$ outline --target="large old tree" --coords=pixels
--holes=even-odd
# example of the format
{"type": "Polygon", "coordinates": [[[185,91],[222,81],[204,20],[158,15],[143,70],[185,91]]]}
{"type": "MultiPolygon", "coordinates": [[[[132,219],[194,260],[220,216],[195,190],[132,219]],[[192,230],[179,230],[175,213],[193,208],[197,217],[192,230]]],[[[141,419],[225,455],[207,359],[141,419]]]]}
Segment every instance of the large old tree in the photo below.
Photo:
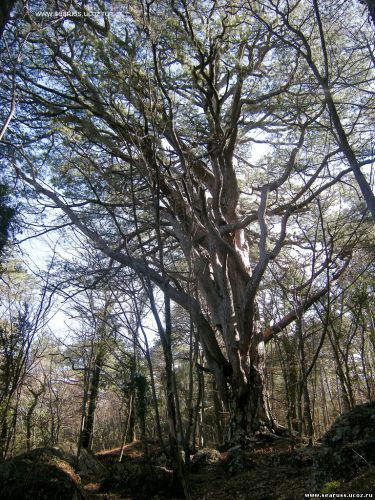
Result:
{"type": "MultiPolygon", "coordinates": [[[[361,231],[354,215],[364,210],[352,173],[371,202],[371,190],[363,166],[371,164],[372,152],[369,124],[373,115],[373,47],[369,24],[352,2],[333,1],[247,2],[192,0],[128,1],[109,16],[64,18],[40,16],[40,9],[51,9],[51,2],[31,2],[25,18],[19,21],[28,37],[23,47],[23,61],[17,69],[18,114],[7,134],[7,155],[20,178],[39,195],[39,203],[55,207],[67,220],[94,246],[108,257],[110,265],[128,266],[191,313],[208,366],[213,373],[222,400],[231,415],[230,438],[233,442],[264,427],[275,431],[264,388],[264,344],[324,296],[345,267],[361,231]],[[285,280],[284,293],[298,295],[298,306],[267,324],[257,296],[266,283],[283,283],[285,249],[301,267],[301,281],[290,291],[285,280]],[[345,21],[350,16],[354,20],[349,33],[345,21]]],[[[18,40],[12,40],[16,54],[18,40]]]]}

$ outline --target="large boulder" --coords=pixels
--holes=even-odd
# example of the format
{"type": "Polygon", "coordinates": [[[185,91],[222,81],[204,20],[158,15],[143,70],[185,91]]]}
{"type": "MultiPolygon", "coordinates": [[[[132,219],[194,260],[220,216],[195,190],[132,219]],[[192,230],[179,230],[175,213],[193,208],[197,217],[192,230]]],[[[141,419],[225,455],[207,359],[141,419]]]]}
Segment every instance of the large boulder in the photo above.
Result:
{"type": "Polygon", "coordinates": [[[208,465],[212,465],[217,463],[221,460],[221,456],[220,452],[215,449],[211,448],[203,448],[196,453],[193,457],[191,461],[191,472],[197,472],[208,465]]]}
{"type": "Polygon", "coordinates": [[[249,452],[241,449],[239,445],[228,450],[225,461],[225,471],[227,475],[232,476],[238,475],[255,467],[255,464],[249,455],[249,452]]]}
{"type": "Polygon", "coordinates": [[[83,494],[80,487],[80,478],[73,469],[74,459],[72,455],[67,454],[56,448],[39,448],[15,457],[0,464],[0,498],[6,500],[50,499],[55,500],[80,500],[84,498],[83,494]]]}
{"type": "Polygon", "coordinates": [[[375,401],[357,406],[350,411],[345,412],[339,416],[331,427],[322,438],[322,443],[327,446],[334,447],[341,446],[350,443],[375,439],[375,401]]]}
{"type": "Polygon", "coordinates": [[[338,417],[332,426],[322,438],[322,446],[319,451],[315,456],[314,463],[314,476],[317,489],[321,489],[326,483],[339,480],[349,480],[357,476],[370,466],[375,466],[375,402],[371,402],[363,405],[358,405],[352,410],[344,413],[338,417]]]}
{"type": "Polygon", "coordinates": [[[126,459],[124,462],[118,463],[112,466],[107,476],[103,481],[101,487],[101,492],[107,492],[112,491],[137,493],[137,498],[148,499],[158,494],[169,495],[172,485],[172,472],[163,467],[155,466],[146,463],[141,459],[126,459]]]}

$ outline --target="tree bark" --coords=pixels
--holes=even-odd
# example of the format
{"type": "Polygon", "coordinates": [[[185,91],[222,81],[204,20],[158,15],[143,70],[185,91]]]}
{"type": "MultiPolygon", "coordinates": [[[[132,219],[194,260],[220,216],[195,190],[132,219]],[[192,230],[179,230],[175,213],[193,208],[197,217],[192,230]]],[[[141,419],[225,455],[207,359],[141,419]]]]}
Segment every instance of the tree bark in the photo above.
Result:
{"type": "Polygon", "coordinates": [[[99,352],[96,357],[92,377],[90,384],[89,396],[88,401],[88,408],[84,426],[81,437],[81,447],[85,449],[91,449],[92,445],[94,426],[96,405],[99,392],[99,388],[101,369],[103,361],[102,353],[99,352]]]}
{"type": "Polygon", "coordinates": [[[227,441],[229,445],[239,444],[245,445],[249,436],[257,432],[276,432],[278,428],[269,411],[268,396],[265,386],[264,355],[264,348],[262,340],[257,347],[257,349],[253,349],[252,359],[249,359],[249,365],[246,375],[247,382],[246,385],[239,385],[237,381],[238,376],[237,374],[232,377],[232,381],[229,410],[230,412],[230,419],[227,437],[227,441]]]}
{"type": "MultiPolygon", "coordinates": [[[[303,327],[303,317],[299,317],[296,322],[296,332],[298,345],[299,365],[299,398],[300,402],[303,395],[303,421],[305,425],[306,431],[309,441],[309,446],[312,446],[313,436],[314,432],[311,412],[310,397],[308,386],[308,376],[306,362],[305,343],[303,327]]],[[[302,422],[302,414],[301,417],[302,422]]]]}
{"type": "Polygon", "coordinates": [[[224,439],[224,427],[223,418],[222,405],[221,401],[218,396],[216,385],[215,381],[213,379],[212,390],[212,396],[214,404],[215,419],[217,438],[217,442],[221,444],[224,439]]]}
{"type": "Polygon", "coordinates": [[[35,409],[38,403],[39,398],[45,390],[45,386],[43,383],[39,391],[34,391],[32,388],[28,388],[33,398],[31,403],[27,411],[26,418],[26,445],[27,451],[30,451],[32,447],[32,417],[35,409]]]}

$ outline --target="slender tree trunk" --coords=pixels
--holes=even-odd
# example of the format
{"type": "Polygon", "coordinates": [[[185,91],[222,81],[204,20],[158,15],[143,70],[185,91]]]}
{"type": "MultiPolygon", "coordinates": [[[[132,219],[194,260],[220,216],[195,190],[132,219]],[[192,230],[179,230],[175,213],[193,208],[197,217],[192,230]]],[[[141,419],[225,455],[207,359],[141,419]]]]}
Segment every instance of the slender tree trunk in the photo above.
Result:
{"type": "Polygon", "coordinates": [[[7,440],[8,434],[8,425],[7,418],[4,418],[4,415],[3,418],[1,425],[0,434],[0,457],[1,459],[5,459],[5,453],[7,440]]]}
{"type": "Polygon", "coordinates": [[[193,453],[196,450],[197,446],[200,447],[199,436],[200,436],[199,425],[200,412],[202,401],[203,392],[202,387],[203,386],[202,381],[203,374],[201,365],[197,363],[196,365],[197,387],[197,391],[195,403],[193,413],[194,411],[192,434],[192,449],[193,453]]]}
{"type": "Polygon", "coordinates": [[[308,381],[306,373],[307,369],[306,367],[305,350],[304,342],[303,325],[303,318],[301,317],[296,319],[296,331],[298,342],[298,350],[300,366],[300,393],[303,398],[304,405],[303,406],[303,420],[305,424],[306,428],[306,432],[309,440],[309,445],[312,446],[312,442],[314,433],[312,417],[311,412],[310,397],[308,387],[308,381]]]}
{"type": "Polygon", "coordinates": [[[282,342],[286,357],[285,364],[286,377],[288,408],[288,415],[287,413],[290,431],[298,431],[297,402],[298,372],[298,364],[295,337],[290,338],[286,335],[282,337],[282,342]]]}
{"type": "Polygon", "coordinates": [[[171,345],[171,327],[170,304],[169,296],[165,296],[165,319],[166,327],[161,338],[162,342],[165,361],[166,389],[167,399],[167,410],[169,429],[169,439],[170,451],[172,462],[172,467],[175,475],[174,479],[175,487],[178,491],[181,480],[186,499],[190,497],[189,489],[186,483],[186,477],[181,455],[179,451],[177,423],[177,414],[174,389],[173,370],[173,361],[171,345]]]}
{"type": "Polygon", "coordinates": [[[136,440],[135,419],[135,404],[136,394],[135,381],[136,365],[135,358],[134,356],[131,363],[130,374],[130,389],[131,391],[129,399],[129,422],[127,434],[127,441],[131,443],[136,440]]]}
{"type": "Polygon", "coordinates": [[[39,391],[35,391],[29,388],[33,398],[31,404],[27,410],[26,419],[26,445],[27,451],[30,451],[32,447],[32,419],[34,411],[38,403],[39,398],[43,393],[45,389],[44,384],[39,391]]]}
{"type": "Polygon", "coordinates": [[[184,436],[182,421],[180,405],[179,393],[177,385],[176,374],[172,357],[172,376],[173,390],[175,397],[176,414],[177,432],[177,436],[179,445],[185,450],[186,446],[184,436]]]}
{"type": "Polygon", "coordinates": [[[125,426],[123,434],[123,437],[121,446],[121,450],[119,458],[119,462],[121,462],[123,457],[124,449],[127,441],[127,437],[129,432],[131,417],[134,412],[133,398],[133,394],[131,394],[129,400],[129,406],[128,415],[125,426]]]}
{"type": "Polygon", "coordinates": [[[10,424],[8,420],[7,433],[4,451],[4,458],[6,458],[9,454],[13,454],[15,440],[17,432],[17,422],[18,418],[19,406],[21,391],[21,384],[17,388],[15,396],[15,400],[13,400],[13,408],[11,408],[11,412],[10,424]]]}
{"type": "Polygon", "coordinates": [[[188,413],[185,436],[185,460],[187,465],[189,465],[190,459],[190,453],[195,446],[193,439],[194,413],[193,397],[194,393],[194,374],[193,370],[195,365],[197,364],[198,348],[198,343],[195,337],[194,332],[194,325],[190,316],[190,325],[189,348],[189,383],[188,394],[187,409],[188,413]]]}
{"type": "Polygon", "coordinates": [[[95,413],[98,395],[99,393],[99,387],[101,370],[103,361],[103,357],[100,351],[95,358],[95,363],[91,380],[90,385],[87,414],[84,427],[82,433],[81,447],[85,449],[91,449],[92,445],[94,427],[95,413]]]}
{"type": "Polygon", "coordinates": [[[199,355],[199,364],[197,364],[197,394],[194,412],[193,437],[193,444],[194,450],[196,447],[201,448],[204,446],[203,417],[204,419],[204,387],[205,383],[203,367],[203,356],[201,352],[199,355]]]}
{"type": "Polygon", "coordinates": [[[15,429],[16,421],[19,399],[19,388],[18,393],[12,390],[2,402],[2,406],[0,418],[0,460],[1,458],[5,459],[7,456],[12,438],[15,434],[15,429]]]}
{"type": "Polygon", "coordinates": [[[160,417],[158,401],[156,392],[155,379],[153,371],[152,363],[147,344],[146,359],[150,376],[151,389],[153,405],[155,416],[156,429],[159,442],[162,449],[165,453],[165,445],[162,434],[160,417]]]}
{"type": "MultiPolygon", "coordinates": [[[[324,31],[321,21],[318,0],[313,0],[313,4],[316,18],[318,24],[323,52],[323,57],[326,61],[326,67],[324,73],[320,71],[311,56],[311,52],[303,55],[315,76],[325,95],[325,101],[330,114],[332,125],[336,133],[336,139],[340,147],[342,152],[345,156],[351,167],[355,178],[361,191],[366,204],[375,222],[375,196],[368,181],[361,170],[360,164],[352,147],[349,142],[348,134],[346,132],[340,117],[337,105],[334,99],[334,96],[329,85],[328,62],[326,58],[326,44],[324,31]]],[[[369,13],[372,17],[374,13],[373,0],[364,0],[369,8],[369,13]]]]}
{"type": "Polygon", "coordinates": [[[367,359],[366,352],[366,332],[364,320],[362,313],[361,315],[361,320],[362,324],[361,333],[361,339],[360,352],[363,375],[365,383],[367,396],[367,398],[370,402],[371,399],[371,386],[369,376],[369,372],[367,359]]]}
{"type": "Polygon", "coordinates": [[[350,383],[347,379],[343,366],[342,360],[340,356],[338,345],[339,340],[336,337],[333,332],[328,332],[336,367],[336,373],[340,384],[341,392],[341,398],[343,411],[347,411],[351,409],[352,405],[350,393],[350,383]]]}
{"type": "Polygon", "coordinates": [[[88,397],[89,393],[90,377],[90,370],[88,366],[84,370],[84,376],[83,393],[81,409],[81,415],[80,430],[78,442],[77,453],[77,460],[79,459],[81,451],[82,446],[83,432],[85,428],[86,414],[88,397]]]}
{"type": "Polygon", "coordinates": [[[216,430],[217,442],[221,444],[223,442],[224,438],[224,427],[222,415],[222,405],[220,399],[219,399],[215,381],[213,379],[212,386],[212,395],[214,404],[215,420],[216,430]]]}
{"type": "MultiPolygon", "coordinates": [[[[327,401],[325,389],[324,384],[323,372],[321,369],[320,374],[320,388],[322,401],[322,405],[323,425],[323,430],[324,430],[328,429],[329,425],[328,409],[327,405],[327,401]]],[[[322,434],[322,432],[319,433],[322,434]]]]}
{"type": "Polygon", "coordinates": [[[155,319],[157,323],[164,355],[165,367],[165,373],[167,413],[169,433],[169,444],[173,473],[173,485],[177,492],[181,491],[181,486],[186,499],[190,500],[191,496],[190,489],[185,469],[182,453],[180,453],[178,438],[178,419],[177,415],[174,372],[171,337],[172,331],[171,308],[170,298],[167,292],[164,294],[165,316],[165,328],[162,326],[151,287],[148,287],[148,293],[152,310],[155,319]]]}

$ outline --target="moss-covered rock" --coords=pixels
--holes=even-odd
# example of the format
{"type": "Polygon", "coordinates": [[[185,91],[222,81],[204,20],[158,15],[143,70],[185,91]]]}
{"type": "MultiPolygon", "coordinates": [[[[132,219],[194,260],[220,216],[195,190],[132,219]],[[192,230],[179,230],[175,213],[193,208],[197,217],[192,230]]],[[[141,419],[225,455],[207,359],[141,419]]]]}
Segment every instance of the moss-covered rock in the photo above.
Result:
{"type": "Polygon", "coordinates": [[[371,402],[362,405],[358,405],[350,411],[345,412],[337,418],[331,427],[322,438],[322,442],[324,446],[335,447],[344,445],[348,443],[353,443],[359,441],[375,440],[375,402],[371,402]]]}
{"type": "Polygon", "coordinates": [[[217,463],[221,460],[221,456],[220,452],[215,449],[211,448],[203,448],[196,453],[193,457],[191,461],[191,472],[197,472],[208,465],[212,465],[217,463]]]}

